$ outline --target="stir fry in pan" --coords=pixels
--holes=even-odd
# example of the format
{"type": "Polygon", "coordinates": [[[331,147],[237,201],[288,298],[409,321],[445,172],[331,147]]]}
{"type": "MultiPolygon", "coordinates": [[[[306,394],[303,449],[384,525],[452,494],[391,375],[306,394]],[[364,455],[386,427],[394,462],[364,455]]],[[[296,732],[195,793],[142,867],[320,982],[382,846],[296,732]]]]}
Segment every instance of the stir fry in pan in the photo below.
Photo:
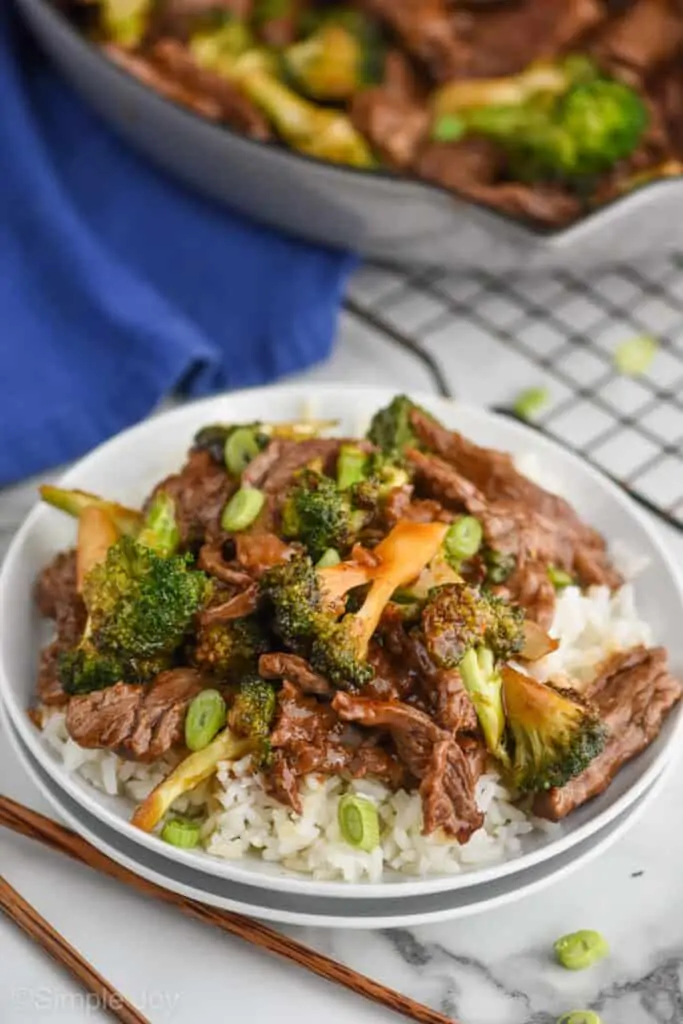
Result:
{"type": "Polygon", "coordinates": [[[313,158],[368,171],[384,170],[422,179],[511,215],[549,227],[567,225],[597,206],[654,179],[681,174],[683,150],[683,5],[677,0],[364,0],[339,5],[318,0],[67,0],[67,8],[110,58],[162,95],[252,138],[284,145],[313,158]]]}

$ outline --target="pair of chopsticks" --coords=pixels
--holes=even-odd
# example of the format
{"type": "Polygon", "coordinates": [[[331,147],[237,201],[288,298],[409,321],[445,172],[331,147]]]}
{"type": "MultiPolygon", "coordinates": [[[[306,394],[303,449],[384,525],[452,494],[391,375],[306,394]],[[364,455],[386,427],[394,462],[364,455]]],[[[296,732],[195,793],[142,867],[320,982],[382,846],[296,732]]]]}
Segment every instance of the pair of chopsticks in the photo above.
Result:
{"type": "MultiPolygon", "coordinates": [[[[136,875],[100,852],[79,836],[48,818],[4,796],[0,796],[0,826],[32,839],[132,888],[144,895],[174,906],[187,915],[239,938],[255,946],[280,956],[319,976],[336,983],[419,1024],[458,1024],[458,1022],[375,981],[255,920],[211,907],[169,891],[136,875]]],[[[105,1009],[123,1024],[149,1024],[146,1018],[129,1003],[0,876],[0,909],[78,979],[81,984],[98,998],[100,1008],[105,1009]]]]}

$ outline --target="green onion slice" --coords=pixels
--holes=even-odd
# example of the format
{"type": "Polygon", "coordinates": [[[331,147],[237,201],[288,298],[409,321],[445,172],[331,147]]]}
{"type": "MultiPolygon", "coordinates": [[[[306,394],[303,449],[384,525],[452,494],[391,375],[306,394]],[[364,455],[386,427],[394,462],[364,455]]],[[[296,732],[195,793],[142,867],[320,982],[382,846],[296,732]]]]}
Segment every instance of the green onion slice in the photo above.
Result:
{"type": "Polygon", "coordinates": [[[596,1012],[588,1010],[573,1011],[564,1015],[558,1020],[557,1024],[602,1024],[602,1020],[596,1012]]]}
{"type": "Polygon", "coordinates": [[[459,561],[473,557],[479,551],[483,538],[483,528],[478,519],[472,516],[462,516],[451,525],[444,539],[444,546],[449,557],[459,561]]]}
{"type": "Polygon", "coordinates": [[[224,461],[229,473],[234,476],[240,476],[247,466],[261,450],[253,429],[248,427],[238,427],[229,434],[224,444],[224,461]]]}
{"type": "Polygon", "coordinates": [[[354,794],[347,794],[340,799],[338,810],[338,819],[342,836],[347,843],[355,848],[370,852],[378,846],[380,838],[379,820],[377,811],[374,804],[368,799],[354,794]]]}
{"type": "Polygon", "coordinates": [[[614,354],[614,365],[619,373],[633,376],[646,373],[655,357],[658,347],[657,340],[651,336],[643,335],[627,340],[618,346],[614,354]]]}
{"type": "Polygon", "coordinates": [[[219,691],[212,689],[207,689],[198,694],[189,705],[185,721],[185,741],[188,748],[192,751],[198,751],[207,746],[224,726],[226,721],[226,703],[219,691]]]}
{"type": "Polygon", "coordinates": [[[554,951],[558,962],[568,970],[583,970],[607,956],[609,952],[609,947],[607,942],[599,932],[591,930],[582,930],[562,936],[554,944],[554,951]]]}
{"type": "Polygon", "coordinates": [[[228,532],[235,532],[244,530],[256,520],[262,509],[265,501],[265,495],[256,488],[243,488],[238,490],[227,503],[223,511],[221,519],[221,527],[228,532]]]}
{"type": "Polygon", "coordinates": [[[195,822],[180,818],[173,818],[166,822],[162,830],[161,835],[162,840],[176,847],[187,849],[193,848],[198,845],[200,837],[200,826],[195,822]]]}
{"type": "Polygon", "coordinates": [[[548,404],[550,396],[547,388],[535,387],[526,390],[519,395],[513,404],[512,408],[515,414],[520,418],[526,420],[531,420],[548,404]]]}

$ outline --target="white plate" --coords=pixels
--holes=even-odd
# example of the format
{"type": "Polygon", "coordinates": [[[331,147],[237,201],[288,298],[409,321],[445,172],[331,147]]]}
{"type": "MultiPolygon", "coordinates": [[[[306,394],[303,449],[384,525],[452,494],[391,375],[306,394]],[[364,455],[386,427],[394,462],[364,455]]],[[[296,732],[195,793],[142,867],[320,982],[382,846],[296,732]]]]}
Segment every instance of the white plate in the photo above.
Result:
{"type": "MultiPolygon", "coordinates": [[[[11,545],[0,578],[0,688],[13,724],[41,766],[70,797],[97,818],[137,844],[180,865],[248,885],[306,896],[370,899],[409,897],[472,887],[519,872],[570,849],[615,819],[646,790],[661,770],[683,724],[681,707],[672,712],[656,742],[621,771],[607,792],[569,816],[555,835],[535,833],[524,839],[522,854],[501,864],[453,875],[419,879],[388,873],[381,884],[316,881],[254,858],[225,862],[202,852],[180,850],[132,827],[128,821],[130,806],[121,799],[106,797],[75,776],[66,773],[25,714],[34,692],[38,653],[45,631],[32,601],[33,579],[56,552],[74,544],[74,523],[56,511],[40,505],[30,513],[11,545]]],[[[177,469],[197,427],[215,420],[290,419],[307,412],[341,420],[341,429],[354,433],[363,430],[374,410],[388,402],[394,393],[385,389],[317,385],[313,388],[285,387],[247,391],[205,400],[156,417],[122,434],[95,450],[65,476],[63,484],[101,492],[129,504],[139,504],[155,482],[177,469]],[[311,391],[317,396],[311,408],[311,391]]],[[[634,503],[597,471],[529,428],[481,410],[424,394],[414,397],[447,424],[480,443],[522,454],[532,453],[585,518],[608,536],[649,561],[636,586],[640,613],[654,625],[657,641],[667,645],[675,671],[683,669],[683,590],[678,574],[652,526],[634,503]]]]}
{"type": "Polygon", "coordinates": [[[0,701],[0,720],[15,752],[29,775],[58,817],[100,851],[136,874],[173,892],[225,910],[282,924],[351,929],[371,929],[414,926],[462,918],[500,907],[540,891],[554,882],[564,878],[608,849],[634,825],[665,783],[672,767],[671,761],[629,808],[604,827],[568,851],[509,877],[464,890],[403,898],[363,899],[308,896],[302,901],[300,895],[266,890],[261,887],[244,885],[174,863],[152,851],[145,849],[108,827],[70,798],[41,767],[13,728],[0,701]]]}

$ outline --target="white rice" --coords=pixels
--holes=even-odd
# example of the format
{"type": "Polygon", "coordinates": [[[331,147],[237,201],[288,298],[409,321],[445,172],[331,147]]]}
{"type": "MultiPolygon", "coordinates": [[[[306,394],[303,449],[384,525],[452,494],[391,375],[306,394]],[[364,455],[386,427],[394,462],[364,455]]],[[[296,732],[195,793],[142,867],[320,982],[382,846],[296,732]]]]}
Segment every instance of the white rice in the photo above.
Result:
{"type": "MultiPolygon", "coordinates": [[[[303,813],[299,816],[266,794],[258,776],[249,774],[247,759],[235,765],[221,765],[217,778],[179,800],[173,808],[180,813],[202,808],[209,813],[202,835],[206,849],[211,855],[230,860],[256,856],[319,879],[342,879],[351,882],[380,880],[386,868],[412,876],[453,873],[506,860],[521,853],[523,838],[532,832],[559,828],[534,818],[518,805],[494,771],[482,776],[477,786],[477,801],[485,816],[483,827],[463,846],[440,835],[423,836],[420,795],[403,791],[394,793],[378,782],[309,776],[301,782],[303,813]],[[370,853],[354,850],[342,841],[337,820],[339,797],[348,792],[363,794],[375,803],[382,826],[382,844],[370,853]]],[[[605,587],[594,587],[583,593],[576,587],[566,588],[558,598],[552,633],[561,640],[559,648],[532,668],[537,677],[581,687],[592,679],[602,662],[616,651],[651,642],[650,628],[638,617],[630,584],[613,594],[605,587]]],[[[44,740],[58,754],[68,772],[74,772],[105,793],[126,798],[133,804],[143,799],[175,763],[171,758],[151,766],[125,761],[108,751],[82,749],[68,736],[63,712],[45,712],[44,740]]]]}

